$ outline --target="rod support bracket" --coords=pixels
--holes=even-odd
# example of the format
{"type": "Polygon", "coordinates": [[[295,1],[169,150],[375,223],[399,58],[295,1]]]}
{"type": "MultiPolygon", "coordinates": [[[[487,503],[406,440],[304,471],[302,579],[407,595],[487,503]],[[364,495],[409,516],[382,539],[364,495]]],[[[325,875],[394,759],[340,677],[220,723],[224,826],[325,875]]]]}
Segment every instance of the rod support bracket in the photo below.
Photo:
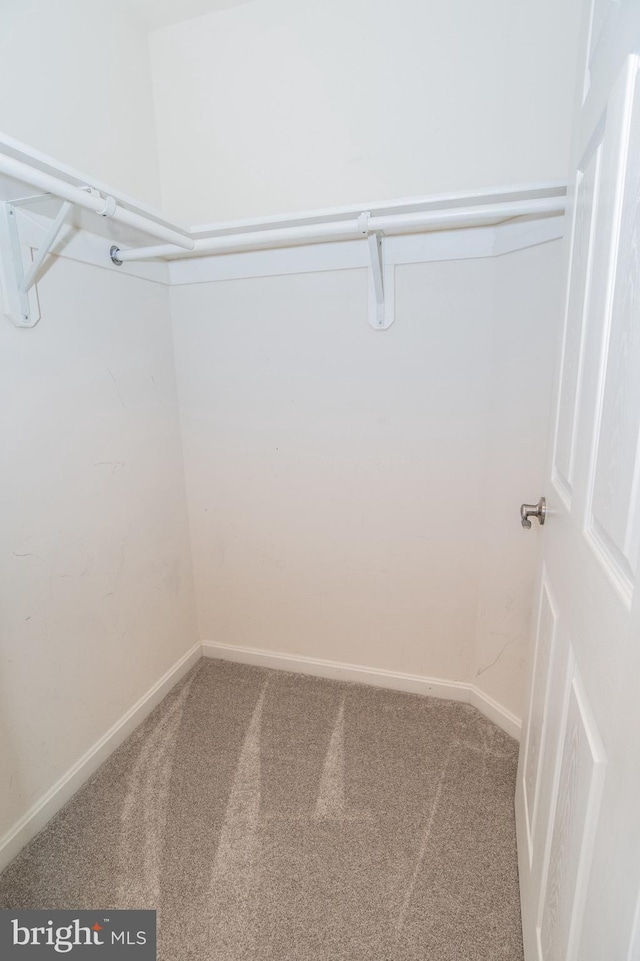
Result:
{"type": "Polygon", "coordinates": [[[28,242],[21,237],[18,210],[22,207],[35,204],[43,200],[51,201],[49,194],[0,204],[0,284],[2,296],[2,310],[17,327],[30,328],[36,325],[40,317],[36,286],[44,263],[53,248],[73,205],[68,201],[63,202],[42,239],[28,242]]]}
{"type": "Polygon", "coordinates": [[[385,330],[389,328],[395,319],[394,312],[394,290],[395,266],[386,264],[385,249],[385,237],[380,233],[368,233],[367,238],[369,254],[369,323],[375,330],[385,330]]]}
{"type": "Polygon", "coordinates": [[[103,209],[95,212],[100,216],[107,217],[112,217],[115,215],[117,207],[116,200],[111,196],[104,197],[105,205],[103,209]]]}
{"type": "Polygon", "coordinates": [[[120,248],[116,245],[112,245],[110,248],[110,258],[113,264],[117,266],[122,266],[124,262],[120,259],[119,259],[118,255],[120,252],[120,248]]]}
{"type": "Polygon", "coordinates": [[[367,237],[369,233],[369,220],[371,215],[369,211],[363,211],[357,219],[357,230],[365,237],[367,237]]]}

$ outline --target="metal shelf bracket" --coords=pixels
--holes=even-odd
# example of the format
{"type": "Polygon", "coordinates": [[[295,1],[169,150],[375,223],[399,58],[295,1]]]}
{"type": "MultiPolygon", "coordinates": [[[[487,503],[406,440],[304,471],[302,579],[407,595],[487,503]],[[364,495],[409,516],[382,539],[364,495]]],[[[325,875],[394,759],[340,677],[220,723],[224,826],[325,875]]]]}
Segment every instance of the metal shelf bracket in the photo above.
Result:
{"type": "Polygon", "coordinates": [[[369,275],[369,323],[375,330],[387,330],[394,321],[394,289],[395,267],[386,263],[385,250],[385,239],[381,233],[368,233],[367,238],[370,262],[369,275]]]}
{"type": "Polygon", "coordinates": [[[73,205],[70,201],[64,201],[45,236],[35,249],[21,238],[17,212],[22,206],[52,199],[49,194],[0,203],[0,292],[2,296],[1,309],[16,327],[33,328],[40,318],[36,286],[42,267],[58,236],[73,205]]]}

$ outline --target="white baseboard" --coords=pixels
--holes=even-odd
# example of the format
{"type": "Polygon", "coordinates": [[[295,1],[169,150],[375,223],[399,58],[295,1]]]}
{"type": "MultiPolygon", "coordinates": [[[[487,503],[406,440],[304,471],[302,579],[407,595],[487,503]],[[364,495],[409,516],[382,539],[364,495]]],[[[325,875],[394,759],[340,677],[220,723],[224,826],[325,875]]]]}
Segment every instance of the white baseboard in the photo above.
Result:
{"type": "Polygon", "coordinates": [[[170,690],[203,655],[199,642],[189,650],[43,795],[0,840],[0,872],[4,869],[30,840],[44,828],[46,824],[123,741],[151,712],[170,690]]]}
{"type": "Polygon", "coordinates": [[[474,685],[466,682],[444,680],[333,661],[223,644],[206,641],[202,645],[202,652],[205,657],[221,659],[297,673],[302,673],[327,678],[354,682],[401,691],[469,703],[516,740],[520,738],[521,720],[474,685]]]}
{"type": "Polygon", "coordinates": [[[490,720],[516,740],[520,741],[522,725],[522,720],[489,695],[473,684],[469,684],[469,702],[490,720]]]}

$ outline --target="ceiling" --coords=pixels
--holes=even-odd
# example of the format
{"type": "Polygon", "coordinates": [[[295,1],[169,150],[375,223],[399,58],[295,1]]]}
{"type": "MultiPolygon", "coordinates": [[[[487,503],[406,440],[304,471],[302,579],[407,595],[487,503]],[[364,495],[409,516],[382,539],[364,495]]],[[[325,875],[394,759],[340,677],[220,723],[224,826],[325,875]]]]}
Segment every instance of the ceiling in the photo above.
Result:
{"type": "Polygon", "coordinates": [[[201,16],[219,10],[236,6],[251,1],[249,0],[134,0],[138,15],[144,24],[149,30],[201,16]]]}

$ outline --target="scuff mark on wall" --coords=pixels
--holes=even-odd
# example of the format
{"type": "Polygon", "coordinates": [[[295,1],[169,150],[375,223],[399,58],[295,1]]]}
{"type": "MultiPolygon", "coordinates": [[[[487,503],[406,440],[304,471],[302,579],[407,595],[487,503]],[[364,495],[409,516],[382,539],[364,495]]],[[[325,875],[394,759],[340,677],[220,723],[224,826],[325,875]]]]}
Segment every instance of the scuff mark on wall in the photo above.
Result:
{"type": "MultiPolygon", "coordinates": [[[[473,678],[477,678],[496,665],[497,663],[502,657],[508,648],[517,641],[521,639],[522,635],[521,634],[517,634],[505,642],[501,649],[494,659],[488,664],[478,669],[473,676],[473,678]]],[[[463,680],[469,679],[468,677],[463,680]]]]}
{"type": "Polygon", "coordinates": [[[127,410],[127,404],[125,403],[120,391],[117,380],[111,369],[107,368],[107,370],[112,380],[118,397],[122,406],[127,410]]]}

